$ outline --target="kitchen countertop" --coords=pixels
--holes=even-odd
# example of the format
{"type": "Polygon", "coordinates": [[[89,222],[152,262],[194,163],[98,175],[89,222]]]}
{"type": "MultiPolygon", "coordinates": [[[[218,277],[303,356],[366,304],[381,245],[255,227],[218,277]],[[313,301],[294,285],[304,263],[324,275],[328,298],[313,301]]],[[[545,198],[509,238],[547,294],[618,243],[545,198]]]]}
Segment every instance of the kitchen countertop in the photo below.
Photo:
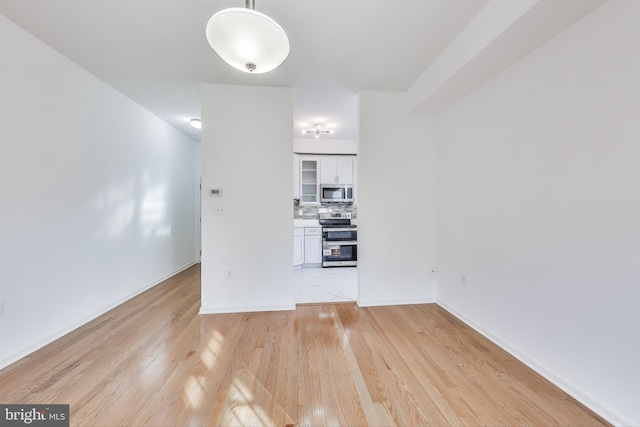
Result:
{"type": "MultiPolygon", "coordinates": [[[[293,226],[294,228],[315,227],[321,227],[319,223],[318,219],[294,219],[293,222],[293,226]]],[[[352,219],[351,222],[352,225],[357,225],[357,219],[352,219]]]]}
{"type": "Polygon", "coordinates": [[[318,219],[295,219],[294,218],[293,223],[294,228],[311,227],[320,227],[320,225],[318,219]]]}

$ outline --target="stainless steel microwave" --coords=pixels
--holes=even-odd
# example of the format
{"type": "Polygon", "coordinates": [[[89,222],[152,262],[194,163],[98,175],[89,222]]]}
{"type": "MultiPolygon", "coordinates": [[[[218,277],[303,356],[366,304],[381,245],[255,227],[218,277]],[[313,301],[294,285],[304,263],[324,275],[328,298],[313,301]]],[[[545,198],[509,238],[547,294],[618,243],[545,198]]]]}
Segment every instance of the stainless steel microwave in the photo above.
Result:
{"type": "Polygon", "coordinates": [[[353,191],[353,186],[348,184],[321,184],[321,193],[320,198],[321,202],[325,203],[336,202],[354,202],[353,191]]]}

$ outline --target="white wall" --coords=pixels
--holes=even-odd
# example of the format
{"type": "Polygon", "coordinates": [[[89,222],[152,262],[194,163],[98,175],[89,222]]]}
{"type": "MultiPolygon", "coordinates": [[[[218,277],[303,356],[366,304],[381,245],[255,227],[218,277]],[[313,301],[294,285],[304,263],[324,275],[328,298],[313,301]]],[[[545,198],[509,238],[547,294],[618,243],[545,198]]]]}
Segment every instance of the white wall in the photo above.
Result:
{"type": "Polygon", "coordinates": [[[192,263],[195,258],[194,208],[195,204],[194,143],[184,135],[0,16],[0,193],[1,197],[0,244],[0,300],[5,300],[5,314],[0,319],[0,366],[4,366],[192,263]]]}
{"type": "Polygon", "coordinates": [[[315,137],[297,138],[293,140],[293,149],[295,153],[314,154],[350,154],[357,155],[358,140],[334,139],[330,139],[321,137],[317,139],[315,137]]]}
{"type": "Polygon", "coordinates": [[[435,277],[430,271],[435,264],[435,122],[432,118],[406,116],[406,94],[395,92],[360,92],[360,137],[358,151],[358,263],[359,289],[358,302],[361,306],[433,302],[435,297],[435,277]]]}
{"type": "Polygon", "coordinates": [[[292,260],[293,250],[291,191],[293,184],[292,146],[293,135],[292,89],[287,88],[253,87],[204,84],[202,88],[203,103],[202,110],[202,169],[203,173],[202,228],[202,313],[294,309],[292,260]],[[223,188],[222,197],[212,197],[207,194],[210,188],[223,188]],[[216,215],[217,208],[222,208],[225,215],[216,215]],[[226,278],[229,270],[233,278],[226,278]]]}
{"type": "Polygon", "coordinates": [[[202,145],[200,141],[195,144],[195,154],[196,194],[195,230],[196,234],[196,261],[200,263],[201,259],[200,253],[201,251],[201,207],[202,189],[200,189],[202,177],[202,145]]]}
{"type": "Polygon", "coordinates": [[[640,1],[611,1],[458,103],[439,118],[438,165],[438,302],[458,314],[614,423],[629,425],[640,425],[639,389],[640,325],[640,266],[638,249],[640,240],[640,79],[640,28],[636,23],[640,12],[640,1]],[[461,284],[461,274],[466,275],[466,285],[461,284]]]}

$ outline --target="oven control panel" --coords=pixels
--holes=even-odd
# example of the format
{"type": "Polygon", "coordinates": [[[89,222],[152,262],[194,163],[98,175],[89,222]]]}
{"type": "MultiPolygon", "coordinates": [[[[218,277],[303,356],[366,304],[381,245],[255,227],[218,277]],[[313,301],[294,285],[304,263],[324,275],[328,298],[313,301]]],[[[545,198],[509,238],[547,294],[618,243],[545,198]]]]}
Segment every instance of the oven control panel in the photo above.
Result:
{"type": "Polygon", "coordinates": [[[320,219],[326,220],[327,219],[351,219],[351,212],[323,212],[321,213],[320,214],[320,219]]]}

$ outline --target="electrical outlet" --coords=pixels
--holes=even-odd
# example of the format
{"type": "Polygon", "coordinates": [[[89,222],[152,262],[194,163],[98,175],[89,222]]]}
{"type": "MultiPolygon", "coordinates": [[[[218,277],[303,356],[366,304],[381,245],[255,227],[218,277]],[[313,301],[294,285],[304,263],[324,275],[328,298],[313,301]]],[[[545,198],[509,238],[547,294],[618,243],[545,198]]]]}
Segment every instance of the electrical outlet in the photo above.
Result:
{"type": "Polygon", "coordinates": [[[224,209],[221,207],[217,207],[216,210],[216,215],[220,216],[224,215],[224,209]]]}
{"type": "Polygon", "coordinates": [[[228,279],[232,279],[233,277],[232,271],[230,270],[228,270],[226,274],[226,278],[228,279]]]}
{"type": "Polygon", "coordinates": [[[466,277],[463,273],[461,276],[461,284],[466,286],[467,285],[466,278],[466,277]]]}
{"type": "Polygon", "coordinates": [[[5,302],[6,301],[2,300],[0,302],[0,317],[3,316],[4,316],[4,312],[5,302]]]}

